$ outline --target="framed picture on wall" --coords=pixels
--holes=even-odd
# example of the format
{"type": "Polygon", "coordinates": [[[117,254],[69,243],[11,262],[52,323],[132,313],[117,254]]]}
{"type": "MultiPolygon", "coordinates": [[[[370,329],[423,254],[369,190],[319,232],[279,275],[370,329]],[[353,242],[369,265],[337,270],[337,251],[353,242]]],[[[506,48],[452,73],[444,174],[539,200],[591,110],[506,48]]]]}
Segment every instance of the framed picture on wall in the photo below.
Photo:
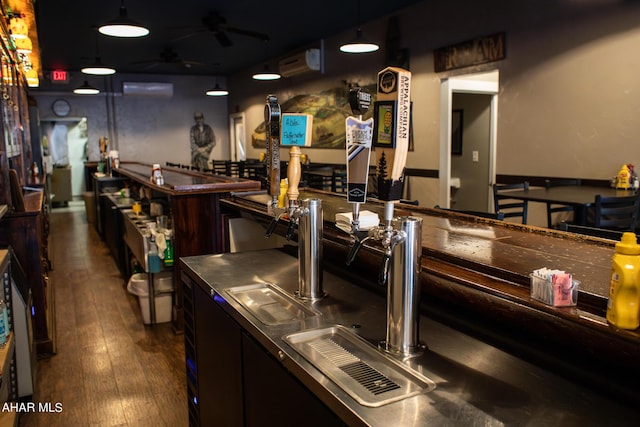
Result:
{"type": "Polygon", "coordinates": [[[451,141],[451,155],[461,155],[462,153],[463,122],[463,109],[453,109],[452,112],[452,118],[451,141]]]}

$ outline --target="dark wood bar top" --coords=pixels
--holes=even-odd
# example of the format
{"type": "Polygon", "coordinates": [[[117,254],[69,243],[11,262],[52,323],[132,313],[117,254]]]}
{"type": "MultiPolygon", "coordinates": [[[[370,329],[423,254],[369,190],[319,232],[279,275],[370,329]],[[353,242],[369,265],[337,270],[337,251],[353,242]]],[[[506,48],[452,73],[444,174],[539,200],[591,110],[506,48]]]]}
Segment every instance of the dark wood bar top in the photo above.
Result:
{"type": "MultiPolygon", "coordinates": [[[[600,309],[604,310],[608,291],[614,243],[607,240],[588,237],[560,231],[499,221],[411,205],[397,204],[396,215],[413,215],[423,219],[422,245],[424,255],[455,263],[460,266],[473,269],[528,288],[530,272],[541,267],[562,269],[572,273],[579,282],[581,295],[590,296],[600,301],[600,309]]],[[[350,212],[351,207],[344,196],[318,190],[304,189],[299,198],[317,197],[322,199],[325,222],[330,229],[337,212],[350,212]]],[[[235,204],[243,208],[266,214],[265,206],[269,199],[266,194],[247,194],[223,202],[227,204],[235,204]]],[[[374,211],[382,218],[384,206],[380,202],[372,200],[360,209],[374,211]]],[[[346,233],[342,233],[345,239],[352,240],[346,233]]]]}
{"type": "MultiPolygon", "coordinates": [[[[422,300],[431,315],[463,329],[472,329],[489,340],[499,340],[503,348],[516,352],[526,352],[528,356],[546,363],[550,359],[565,372],[574,372],[582,380],[588,378],[597,384],[619,390],[639,404],[640,399],[632,384],[640,380],[636,364],[640,357],[640,330],[631,331],[619,329],[607,323],[605,316],[611,269],[611,263],[615,242],[571,233],[454,213],[449,211],[397,204],[395,215],[413,215],[423,219],[422,238],[422,300]],[[531,298],[529,273],[541,267],[561,269],[571,273],[580,283],[578,302],[576,307],[553,307],[531,298]]],[[[353,241],[352,237],[334,226],[336,212],[351,212],[351,207],[344,196],[318,190],[301,189],[300,199],[313,197],[322,199],[325,226],[324,231],[325,261],[355,282],[363,279],[375,283],[380,265],[381,249],[374,243],[367,242],[350,267],[345,266],[346,254],[353,241]]],[[[257,221],[270,221],[265,206],[268,196],[259,194],[238,195],[221,201],[222,206],[251,214],[257,221]]],[[[372,199],[360,209],[373,211],[383,218],[383,204],[372,199]]],[[[385,292],[372,284],[371,289],[385,292]]],[[[275,232],[286,230],[285,224],[275,232]]]]}
{"type": "Polygon", "coordinates": [[[152,165],[132,162],[122,162],[119,167],[113,171],[161,192],[176,195],[184,194],[222,192],[259,190],[261,186],[259,182],[246,179],[200,173],[195,171],[168,167],[163,167],[164,186],[155,185],[150,179],[151,175],[152,165]]]}

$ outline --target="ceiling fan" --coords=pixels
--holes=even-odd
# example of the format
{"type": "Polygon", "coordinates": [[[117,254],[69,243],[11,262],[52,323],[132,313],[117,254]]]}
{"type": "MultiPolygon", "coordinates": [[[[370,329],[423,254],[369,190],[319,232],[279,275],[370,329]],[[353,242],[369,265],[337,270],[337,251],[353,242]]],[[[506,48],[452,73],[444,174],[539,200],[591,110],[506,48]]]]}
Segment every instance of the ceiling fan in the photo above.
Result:
{"type": "Polygon", "coordinates": [[[233,42],[227,33],[232,33],[254,38],[264,41],[268,41],[269,37],[267,34],[231,26],[226,25],[228,20],[216,11],[211,11],[201,19],[202,25],[194,27],[182,27],[182,29],[189,29],[193,31],[174,40],[174,41],[186,39],[197,34],[210,32],[214,34],[219,44],[223,47],[229,47],[233,45],[233,42]]]}
{"type": "Polygon", "coordinates": [[[173,48],[167,46],[160,52],[158,57],[154,59],[143,60],[137,61],[133,61],[132,64],[146,64],[145,70],[159,65],[166,64],[180,66],[178,67],[190,68],[194,66],[205,65],[202,62],[182,59],[178,54],[173,48]]]}

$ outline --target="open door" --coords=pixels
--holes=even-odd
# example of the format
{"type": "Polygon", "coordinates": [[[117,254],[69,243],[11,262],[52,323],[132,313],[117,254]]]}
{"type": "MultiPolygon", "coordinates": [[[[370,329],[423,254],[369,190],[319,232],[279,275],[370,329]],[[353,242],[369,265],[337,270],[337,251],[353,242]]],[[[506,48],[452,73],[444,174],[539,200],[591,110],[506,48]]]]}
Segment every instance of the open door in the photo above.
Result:
{"type": "Polygon", "coordinates": [[[229,125],[230,129],[230,160],[235,162],[246,160],[245,131],[245,113],[236,113],[230,115],[229,125]]]}
{"type": "Polygon", "coordinates": [[[441,103],[439,177],[439,206],[448,208],[486,211],[491,213],[492,209],[491,187],[495,180],[495,171],[497,136],[497,109],[499,84],[498,79],[498,71],[488,73],[460,76],[444,79],[441,83],[441,103]],[[456,141],[454,156],[464,155],[469,157],[473,163],[483,163],[485,176],[480,178],[454,176],[452,181],[452,127],[454,115],[457,121],[462,116],[462,126],[464,126],[464,111],[460,112],[460,108],[455,108],[454,94],[479,94],[484,96],[480,103],[486,102],[488,110],[487,115],[488,138],[486,151],[482,148],[482,153],[477,149],[464,150],[464,131],[462,135],[462,141],[456,141]],[[484,189],[482,199],[485,206],[473,205],[473,209],[463,204],[456,206],[451,206],[452,184],[454,193],[460,191],[466,183],[469,188],[472,179],[474,185],[478,185],[477,181],[481,180],[480,187],[484,189]],[[463,143],[460,151],[460,143],[463,143]]]}

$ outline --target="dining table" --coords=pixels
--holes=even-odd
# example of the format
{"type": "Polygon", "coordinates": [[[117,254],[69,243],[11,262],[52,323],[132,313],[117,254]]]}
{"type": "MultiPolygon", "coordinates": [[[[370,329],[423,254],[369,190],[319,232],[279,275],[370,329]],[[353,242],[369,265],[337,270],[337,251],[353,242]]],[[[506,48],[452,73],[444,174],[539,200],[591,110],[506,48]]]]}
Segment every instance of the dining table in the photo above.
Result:
{"type": "Polygon", "coordinates": [[[587,218],[588,209],[594,205],[596,196],[600,195],[603,197],[627,197],[635,194],[635,190],[631,189],[627,190],[601,186],[569,185],[568,186],[542,187],[531,187],[526,190],[517,190],[505,192],[510,198],[518,200],[564,205],[570,206],[574,208],[574,224],[584,226],[588,225],[587,218]]]}

